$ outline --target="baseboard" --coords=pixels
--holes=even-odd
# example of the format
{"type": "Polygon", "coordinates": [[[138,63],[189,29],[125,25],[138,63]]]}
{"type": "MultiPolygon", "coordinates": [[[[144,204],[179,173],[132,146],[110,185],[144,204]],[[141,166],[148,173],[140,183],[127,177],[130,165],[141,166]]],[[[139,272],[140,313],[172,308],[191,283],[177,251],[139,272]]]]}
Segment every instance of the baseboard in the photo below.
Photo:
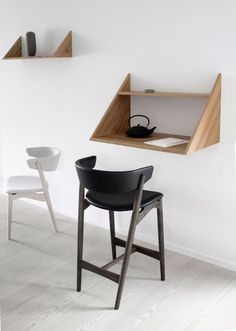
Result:
{"type": "MultiPolygon", "coordinates": [[[[72,218],[72,219],[76,224],[77,222],[77,215],[76,215],[72,212],[69,210],[67,210],[59,208],[54,208],[54,210],[55,212],[71,218],[72,218]]],[[[47,206],[42,206],[45,208],[47,208],[47,206]]]]}
{"type": "MultiPolygon", "coordinates": [[[[72,219],[72,221],[77,222],[77,216],[73,213],[71,211],[60,208],[55,208],[54,204],[53,207],[53,209],[55,213],[61,214],[72,219]]],[[[32,205],[34,205],[40,207],[44,209],[48,209],[47,204],[46,206],[45,202],[41,202],[36,200],[24,198],[22,198],[22,201],[26,202],[32,205]]]]}
{"type": "MultiPolygon", "coordinates": [[[[165,244],[165,248],[169,250],[183,255],[203,261],[232,271],[236,271],[236,264],[229,261],[220,259],[213,256],[208,255],[201,252],[196,251],[183,246],[182,246],[166,241],[165,244]]],[[[156,243],[151,237],[143,235],[137,233],[135,236],[136,239],[155,245],[156,243]]],[[[127,230],[121,228],[120,230],[119,228],[119,234],[123,235],[127,235],[127,230]]],[[[97,225],[94,221],[90,219],[89,221],[87,218],[87,222],[94,225],[97,225]]]]}
{"type": "Polygon", "coordinates": [[[179,245],[168,242],[166,242],[165,246],[167,247],[166,248],[177,253],[194,258],[208,263],[213,264],[220,267],[231,270],[236,272],[236,264],[230,261],[225,260],[217,258],[213,256],[204,254],[204,253],[193,250],[179,245]]]}

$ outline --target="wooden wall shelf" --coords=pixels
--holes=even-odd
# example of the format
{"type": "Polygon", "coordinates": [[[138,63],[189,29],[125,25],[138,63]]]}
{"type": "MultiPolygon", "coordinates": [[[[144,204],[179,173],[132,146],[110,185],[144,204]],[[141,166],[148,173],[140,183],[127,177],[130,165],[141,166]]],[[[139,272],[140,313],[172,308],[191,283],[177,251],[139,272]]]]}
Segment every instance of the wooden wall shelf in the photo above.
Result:
{"type": "Polygon", "coordinates": [[[141,148],[164,152],[175,153],[185,155],[217,143],[220,141],[220,119],[221,97],[221,74],[218,75],[212,90],[210,94],[205,93],[165,92],[146,93],[142,91],[131,91],[130,87],[131,83],[131,75],[128,74],[122,84],[96,129],[90,139],[96,141],[108,143],[141,148]],[[200,98],[207,99],[207,103],[199,121],[193,134],[191,137],[187,136],[177,135],[169,133],[162,133],[154,134],[147,138],[133,138],[127,137],[125,133],[128,128],[128,120],[131,115],[131,96],[152,97],[167,97],[190,98],[200,98]],[[189,143],[165,148],[145,144],[144,142],[157,139],[165,138],[168,137],[174,137],[189,140],[189,143]]]}
{"type": "Polygon", "coordinates": [[[69,31],[69,32],[56,50],[51,56],[23,56],[22,53],[22,37],[19,37],[7,53],[3,58],[3,60],[14,60],[21,59],[26,60],[30,59],[31,60],[35,59],[52,58],[57,58],[72,57],[72,31],[69,31]]]}
{"type": "Polygon", "coordinates": [[[209,94],[195,93],[176,92],[159,92],[149,93],[141,91],[121,91],[123,92],[119,92],[118,95],[138,96],[151,97],[170,97],[187,98],[191,98],[204,99],[209,97],[209,94]]]}

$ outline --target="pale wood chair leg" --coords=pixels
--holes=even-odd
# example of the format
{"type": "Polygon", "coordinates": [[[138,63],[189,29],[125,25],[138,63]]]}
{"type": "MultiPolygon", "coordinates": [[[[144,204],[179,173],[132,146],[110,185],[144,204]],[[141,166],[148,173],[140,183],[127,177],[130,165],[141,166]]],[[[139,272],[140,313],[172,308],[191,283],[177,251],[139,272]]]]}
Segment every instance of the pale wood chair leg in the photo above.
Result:
{"type": "Polygon", "coordinates": [[[47,204],[50,214],[54,227],[55,231],[58,232],[58,230],[55,217],[51,202],[50,196],[48,190],[46,189],[44,189],[45,200],[47,204]]]}
{"type": "Polygon", "coordinates": [[[8,194],[8,239],[11,240],[11,234],[12,222],[13,206],[13,196],[12,194],[8,194]]]}

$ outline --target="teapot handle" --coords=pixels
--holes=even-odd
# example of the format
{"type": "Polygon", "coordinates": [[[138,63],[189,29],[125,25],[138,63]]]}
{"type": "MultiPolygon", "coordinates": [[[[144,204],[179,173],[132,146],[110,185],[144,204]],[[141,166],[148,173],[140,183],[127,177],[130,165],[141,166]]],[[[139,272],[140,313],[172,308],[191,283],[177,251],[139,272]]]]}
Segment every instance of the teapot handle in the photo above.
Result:
{"type": "Polygon", "coordinates": [[[146,118],[148,122],[147,127],[149,126],[150,121],[148,117],[144,115],[134,115],[130,117],[128,123],[131,128],[131,119],[135,117],[142,117],[146,118]]]}

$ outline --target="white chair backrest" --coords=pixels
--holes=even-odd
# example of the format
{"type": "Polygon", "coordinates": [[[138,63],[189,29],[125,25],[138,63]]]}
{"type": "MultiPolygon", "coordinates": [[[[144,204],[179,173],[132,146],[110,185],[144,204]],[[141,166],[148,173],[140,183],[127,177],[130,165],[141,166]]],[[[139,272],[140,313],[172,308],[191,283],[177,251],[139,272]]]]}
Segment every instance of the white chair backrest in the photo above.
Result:
{"type": "Polygon", "coordinates": [[[32,158],[27,160],[28,165],[31,169],[35,169],[39,170],[38,163],[40,164],[40,169],[43,171],[55,171],[57,168],[59,161],[61,153],[59,149],[51,147],[32,147],[26,149],[28,155],[32,157],[34,158],[32,158]]]}

